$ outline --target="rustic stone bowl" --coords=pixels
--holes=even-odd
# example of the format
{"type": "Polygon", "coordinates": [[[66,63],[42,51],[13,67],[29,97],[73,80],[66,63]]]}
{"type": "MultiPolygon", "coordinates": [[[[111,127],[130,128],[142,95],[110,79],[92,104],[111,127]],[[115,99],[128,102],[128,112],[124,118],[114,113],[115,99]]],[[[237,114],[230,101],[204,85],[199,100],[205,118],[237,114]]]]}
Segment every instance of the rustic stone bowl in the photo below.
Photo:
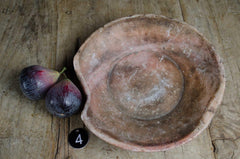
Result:
{"type": "Polygon", "coordinates": [[[87,96],[87,101],[81,117],[86,126],[97,136],[109,143],[122,148],[134,151],[143,151],[148,152],[166,150],[177,146],[187,142],[204,130],[209,124],[222,98],[225,86],[224,73],[223,66],[212,46],[197,30],[187,24],[161,16],[151,15],[134,15],[136,16],[122,18],[109,23],[92,34],[81,47],[74,58],[74,67],[78,77],[83,85],[87,96]]]}

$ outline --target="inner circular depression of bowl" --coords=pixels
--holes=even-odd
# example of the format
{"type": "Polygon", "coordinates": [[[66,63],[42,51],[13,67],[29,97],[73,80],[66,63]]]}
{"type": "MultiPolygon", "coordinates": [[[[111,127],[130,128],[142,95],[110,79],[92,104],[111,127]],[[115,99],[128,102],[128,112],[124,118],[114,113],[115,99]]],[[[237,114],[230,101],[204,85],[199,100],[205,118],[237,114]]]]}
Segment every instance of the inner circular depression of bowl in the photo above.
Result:
{"type": "Polygon", "coordinates": [[[165,55],[161,55],[161,54],[150,51],[141,51],[130,54],[128,54],[119,60],[117,62],[113,67],[110,73],[108,80],[108,88],[111,95],[114,100],[118,105],[121,111],[131,117],[138,119],[149,120],[156,119],[168,113],[173,110],[178,103],[182,96],[183,87],[184,81],[182,73],[179,67],[172,59],[165,55]]]}

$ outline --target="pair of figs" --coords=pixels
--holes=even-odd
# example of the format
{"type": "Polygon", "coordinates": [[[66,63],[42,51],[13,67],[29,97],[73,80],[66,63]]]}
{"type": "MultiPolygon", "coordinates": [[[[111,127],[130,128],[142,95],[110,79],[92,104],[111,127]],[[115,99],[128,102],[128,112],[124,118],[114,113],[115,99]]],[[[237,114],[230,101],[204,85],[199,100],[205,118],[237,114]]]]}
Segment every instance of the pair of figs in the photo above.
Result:
{"type": "Polygon", "coordinates": [[[59,117],[68,117],[75,113],[79,110],[82,101],[82,97],[81,93],[77,87],[67,78],[57,83],[58,79],[65,70],[64,69],[60,72],[50,69],[38,65],[34,65],[25,68],[21,71],[20,76],[20,87],[24,95],[28,98],[32,100],[38,100],[43,98],[46,96],[45,100],[47,109],[50,113],[59,117]]]}

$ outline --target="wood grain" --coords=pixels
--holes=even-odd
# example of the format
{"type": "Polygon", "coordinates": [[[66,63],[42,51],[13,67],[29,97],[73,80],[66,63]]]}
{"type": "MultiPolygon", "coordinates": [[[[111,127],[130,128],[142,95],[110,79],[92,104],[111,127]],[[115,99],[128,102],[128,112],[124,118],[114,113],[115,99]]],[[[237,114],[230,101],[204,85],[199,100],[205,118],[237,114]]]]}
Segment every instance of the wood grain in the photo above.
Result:
{"type": "Polygon", "coordinates": [[[223,52],[222,57],[224,58],[226,75],[226,83],[227,85],[223,102],[216,117],[213,121],[210,128],[210,132],[212,137],[213,143],[216,148],[216,157],[220,159],[229,158],[239,159],[240,157],[240,119],[240,97],[239,99],[240,91],[240,87],[239,83],[240,75],[240,59],[239,55],[240,39],[240,34],[239,30],[240,26],[240,1],[222,1],[220,2],[213,2],[209,4],[212,10],[218,30],[219,34],[220,42],[222,46],[223,52]],[[218,9],[221,8],[221,11],[218,9]]]}
{"type": "Polygon", "coordinates": [[[103,0],[96,1],[92,0],[71,0],[49,1],[45,0],[33,1],[1,0],[0,5],[0,125],[0,158],[8,159],[9,158],[17,159],[22,158],[73,158],[110,158],[116,159],[137,158],[142,159],[146,158],[171,159],[191,158],[204,159],[218,158],[217,159],[233,158],[238,159],[240,155],[240,126],[239,122],[240,116],[240,103],[239,96],[240,88],[239,84],[240,74],[240,69],[239,65],[240,61],[239,53],[240,37],[240,6],[239,1],[235,0],[212,1],[194,0],[189,1],[185,0],[171,0],[167,1],[155,0],[146,1],[142,0],[123,0],[119,1],[103,0]],[[34,102],[27,99],[23,96],[19,88],[18,81],[18,76],[22,68],[33,64],[37,64],[60,70],[62,66],[69,66],[68,75],[77,82],[76,78],[71,70],[72,66],[72,59],[78,48],[77,41],[78,37],[81,44],[91,33],[108,22],[114,19],[135,14],[145,14],[147,13],[161,14],[179,20],[183,20],[195,27],[215,45],[217,51],[224,60],[227,82],[226,90],[223,102],[214,118],[209,130],[204,131],[201,135],[189,143],[166,152],[148,153],[139,153],[122,150],[108,144],[91,134],[89,143],[85,148],[80,150],[71,148],[67,141],[67,136],[69,132],[75,128],[83,127],[79,113],[68,119],[60,119],[52,116],[46,111],[45,107],[44,100],[34,102]]]}
{"type": "Polygon", "coordinates": [[[239,85],[240,73],[239,65],[240,61],[239,53],[240,41],[239,31],[240,25],[239,21],[240,19],[240,5],[239,1],[233,1],[235,0],[227,1],[197,1],[191,1],[181,0],[182,4],[184,18],[187,22],[191,24],[201,31],[216,47],[216,51],[222,58],[225,66],[226,86],[225,94],[223,100],[222,104],[219,109],[210,127],[210,135],[212,139],[213,146],[215,147],[215,157],[220,159],[231,158],[240,158],[240,149],[239,145],[240,129],[240,125],[239,121],[240,117],[240,111],[239,107],[240,103],[239,97],[240,91],[239,85]]]}
{"type": "Polygon", "coordinates": [[[58,125],[57,124],[58,119],[54,118],[46,112],[44,100],[36,102],[28,100],[24,97],[19,88],[19,82],[18,80],[21,69],[29,65],[38,64],[51,68],[55,67],[56,60],[56,43],[57,23],[56,19],[57,15],[54,1],[1,1],[0,10],[0,40],[1,38],[0,47],[0,69],[0,121],[0,158],[44,158],[46,157],[53,158],[56,150],[58,125]]]}

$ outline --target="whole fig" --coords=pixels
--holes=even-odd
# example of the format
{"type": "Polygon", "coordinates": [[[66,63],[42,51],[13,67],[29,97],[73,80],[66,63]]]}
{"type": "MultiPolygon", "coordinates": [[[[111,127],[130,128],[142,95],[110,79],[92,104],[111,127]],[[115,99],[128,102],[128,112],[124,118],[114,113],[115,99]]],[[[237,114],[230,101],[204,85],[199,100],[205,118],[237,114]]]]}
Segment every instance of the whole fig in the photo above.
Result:
{"type": "Polygon", "coordinates": [[[23,69],[20,74],[20,87],[24,95],[28,98],[32,100],[38,100],[44,97],[46,94],[49,88],[54,85],[57,81],[60,75],[60,73],[54,70],[50,69],[37,65],[33,65],[23,69]]]}
{"type": "Polygon", "coordinates": [[[61,81],[52,87],[47,93],[45,101],[46,103],[46,107],[47,109],[50,113],[59,117],[68,117],[72,115],[77,112],[80,108],[81,103],[82,101],[82,97],[81,93],[77,87],[68,79],[63,79],[65,80],[61,81]]]}

